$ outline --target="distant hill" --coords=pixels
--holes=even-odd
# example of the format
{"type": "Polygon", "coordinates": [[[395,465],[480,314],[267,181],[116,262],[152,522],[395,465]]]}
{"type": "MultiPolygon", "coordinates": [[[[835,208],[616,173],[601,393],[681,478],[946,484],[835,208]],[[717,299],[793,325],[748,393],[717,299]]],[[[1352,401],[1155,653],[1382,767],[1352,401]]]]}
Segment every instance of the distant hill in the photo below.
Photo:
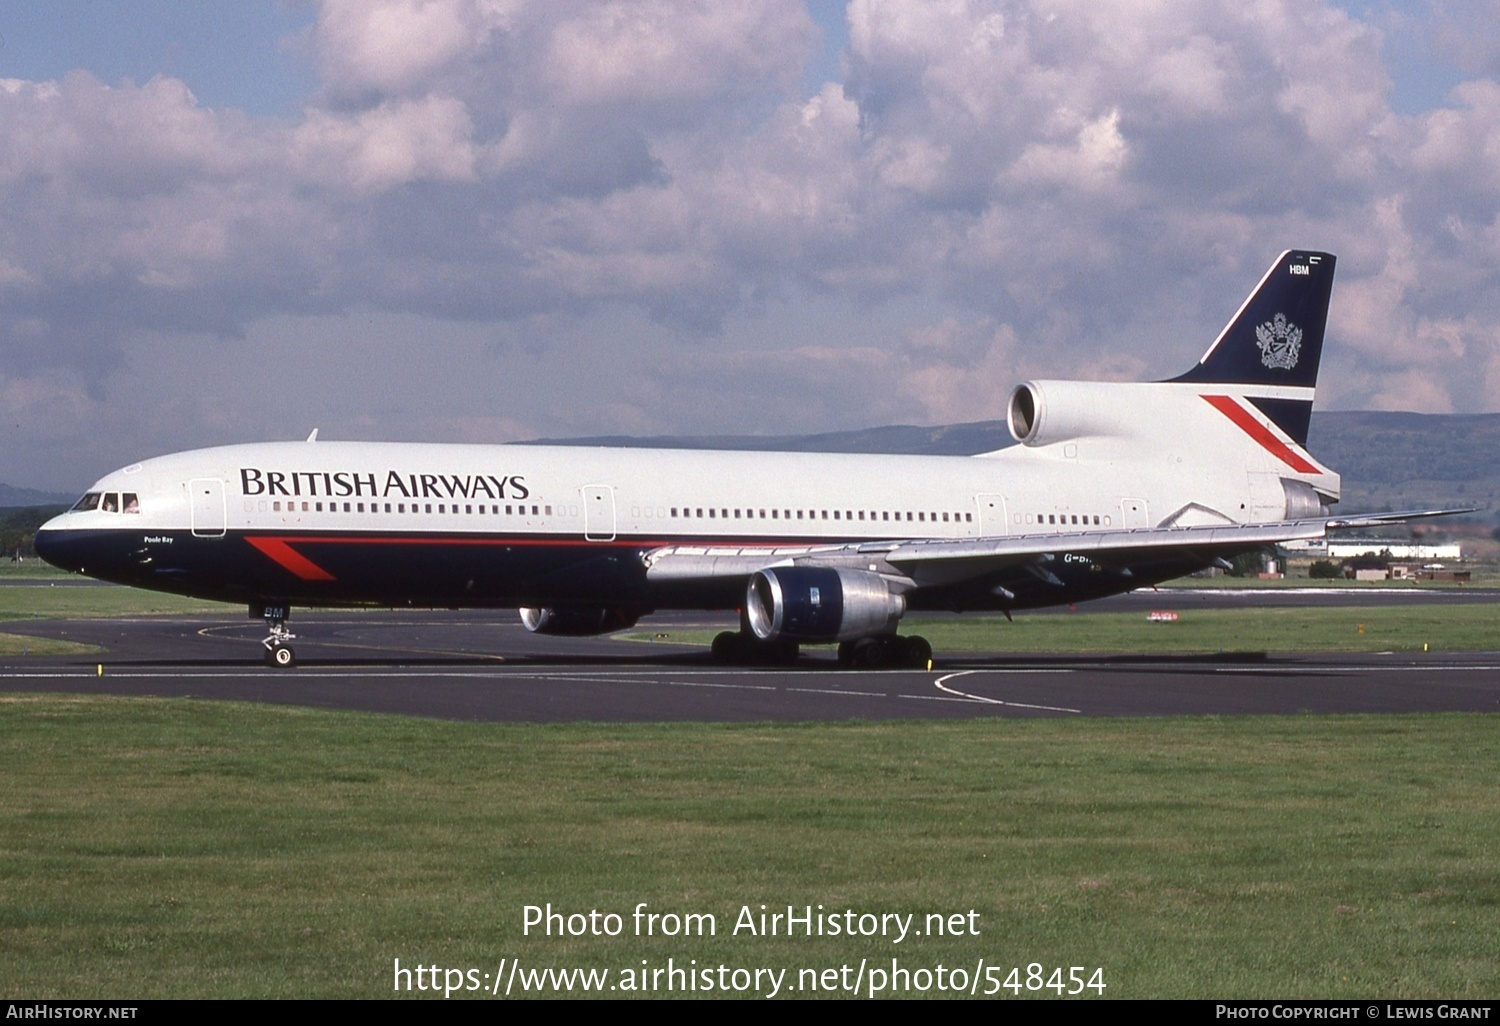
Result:
{"type": "MultiPolygon", "coordinates": [[[[1485,519],[1500,516],[1500,414],[1436,415],[1393,412],[1333,412],[1315,412],[1310,426],[1309,451],[1342,475],[1343,487],[1342,511],[1355,512],[1442,507],[1477,506],[1485,519]]],[[[809,435],[759,436],[662,436],[638,438],[619,436],[538,440],[538,444],[821,452],[968,455],[1004,448],[1014,443],[1003,420],[930,427],[905,425],[809,435]]]]}
{"type": "Polygon", "coordinates": [[[0,508],[34,506],[50,506],[62,504],[70,505],[77,499],[77,495],[60,493],[51,493],[25,488],[20,488],[0,483],[0,508]]]}
{"type": "Polygon", "coordinates": [[[1432,415],[1394,412],[1330,412],[1313,414],[1309,440],[1310,452],[1341,474],[1344,488],[1342,508],[1353,512],[1441,506],[1474,506],[1491,518],[1500,513],[1500,414],[1460,415],[1432,415]]]}

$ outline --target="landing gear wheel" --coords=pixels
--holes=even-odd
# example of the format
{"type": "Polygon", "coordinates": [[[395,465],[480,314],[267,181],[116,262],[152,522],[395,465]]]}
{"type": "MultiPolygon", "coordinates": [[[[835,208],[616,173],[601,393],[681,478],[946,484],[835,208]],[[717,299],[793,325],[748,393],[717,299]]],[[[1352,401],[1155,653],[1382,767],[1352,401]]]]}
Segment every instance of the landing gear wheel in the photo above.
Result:
{"type": "Polygon", "coordinates": [[[926,670],[930,665],[933,653],[930,643],[924,638],[920,636],[908,636],[900,640],[904,664],[911,668],[926,670]]]}
{"type": "Polygon", "coordinates": [[[262,641],[265,664],[273,668],[286,669],[296,666],[296,657],[290,643],[297,636],[286,627],[285,623],[290,611],[288,606],[280,604],[268,604],[250,607],[251,616],[260,615],[265,620],[269,633],[262,641]]]}
{"type": "Polygon", "coordinates": [[[718,663],[728,665],[736,663],[742,660],[744,652],[741,635],[732,631],[724,631],[715,636],[712,643],[711,650],[714,661],[718,663]]]}
{"type": "Polygon", "coordinates": [[[850,653],[850,665],[860,668],[872,669],[882,667],[885,663],[886,648],[881,639],[870,637],[854,640],[850,653]]]}
{"type": "Polygon", "coordinates": [[[713,659],[720,664],[758,666],[795,664],[798,658],[800,647],[798,642],[786,638],[764,641],[750,633],[723,631],[714,638],[711,648],[713,659]]]}
{"type": "Polygon", "coordinates": [[[798,661],[800,650],[799,642],[781,638],[766,645],[765,662],[774,665],[792,666],[798,661]]]}
{"type": "Polygon", "coordinates": [[[847,668],[874,669],[892,667],[927,669],[932,657],[932,649],[927,640],[919,636],[902,637],[891,635],[882,635],[855,639],[842,642],[838,647],[838,661],[841,666],[847,668]]]}

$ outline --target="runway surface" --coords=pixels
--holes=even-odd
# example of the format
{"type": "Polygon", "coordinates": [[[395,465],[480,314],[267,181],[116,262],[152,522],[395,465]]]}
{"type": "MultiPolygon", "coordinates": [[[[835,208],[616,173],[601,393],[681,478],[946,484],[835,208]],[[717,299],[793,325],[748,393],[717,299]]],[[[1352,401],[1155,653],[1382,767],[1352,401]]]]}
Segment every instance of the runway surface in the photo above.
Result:
{"type": "MultiPolygon", "coordinates": [[[[11,622],[2,629],[99,646],[98,654],[0,660],[0,692],[80,692],[238,700],[480,721],[822,721],[863,719],[1376,713],[1500,710],[1500,654],[1331,656],[1303,655],[1084,658],[1063,656],[940,655],[932,671],[848,671],[837,667],[830,649],[812,649],[792,668],[738,669],[715,666],[703,649],[671,643],[672,631],[733,623],[697,615],[658,616],[640,625],[668,636],[656,642],[531,636],[511,613],[431,612],[311,613],[295,618],[300,665],[290,672],[267,669],[258,659],[261,624],[247,620],[163,618],[11,622]]],[[[1130,606],[1184,605],[1148,595],[1129,598],[1130,606]]]]}

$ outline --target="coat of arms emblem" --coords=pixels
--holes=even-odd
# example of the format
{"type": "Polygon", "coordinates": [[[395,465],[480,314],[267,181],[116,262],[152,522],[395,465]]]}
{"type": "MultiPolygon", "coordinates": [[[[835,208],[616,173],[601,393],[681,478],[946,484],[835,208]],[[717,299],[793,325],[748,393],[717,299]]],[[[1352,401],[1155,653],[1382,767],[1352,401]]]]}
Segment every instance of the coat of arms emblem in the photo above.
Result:
{"type": "Polygon", "coordinates": [[[1256,328],[1257,344],[1262,354],[1262,364],[1268,368],[1289,370],[1295,367],[1299,358],[1303,330],[1288,322],[1284,314],[1278,312],[1273,319],[1256,328]]]}

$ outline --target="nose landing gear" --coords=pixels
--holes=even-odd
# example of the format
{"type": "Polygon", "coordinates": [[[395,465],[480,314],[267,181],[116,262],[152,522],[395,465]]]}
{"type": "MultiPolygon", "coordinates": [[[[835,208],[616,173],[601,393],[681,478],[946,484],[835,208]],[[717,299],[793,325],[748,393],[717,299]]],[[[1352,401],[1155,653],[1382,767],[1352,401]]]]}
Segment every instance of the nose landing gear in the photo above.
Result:
{"type": "Polygon", "coordinates": [[[262,643],[265,650],[264,659],[266,665],[281,669],[290,668],[296,666],[296,654],[290,643],[297,636],[285,626],[285,621],[289,618],[290,608],[285,605],[250,606],[250,614],[252,618],[258,617],[265,620],[269,633],[262,643]]]}

